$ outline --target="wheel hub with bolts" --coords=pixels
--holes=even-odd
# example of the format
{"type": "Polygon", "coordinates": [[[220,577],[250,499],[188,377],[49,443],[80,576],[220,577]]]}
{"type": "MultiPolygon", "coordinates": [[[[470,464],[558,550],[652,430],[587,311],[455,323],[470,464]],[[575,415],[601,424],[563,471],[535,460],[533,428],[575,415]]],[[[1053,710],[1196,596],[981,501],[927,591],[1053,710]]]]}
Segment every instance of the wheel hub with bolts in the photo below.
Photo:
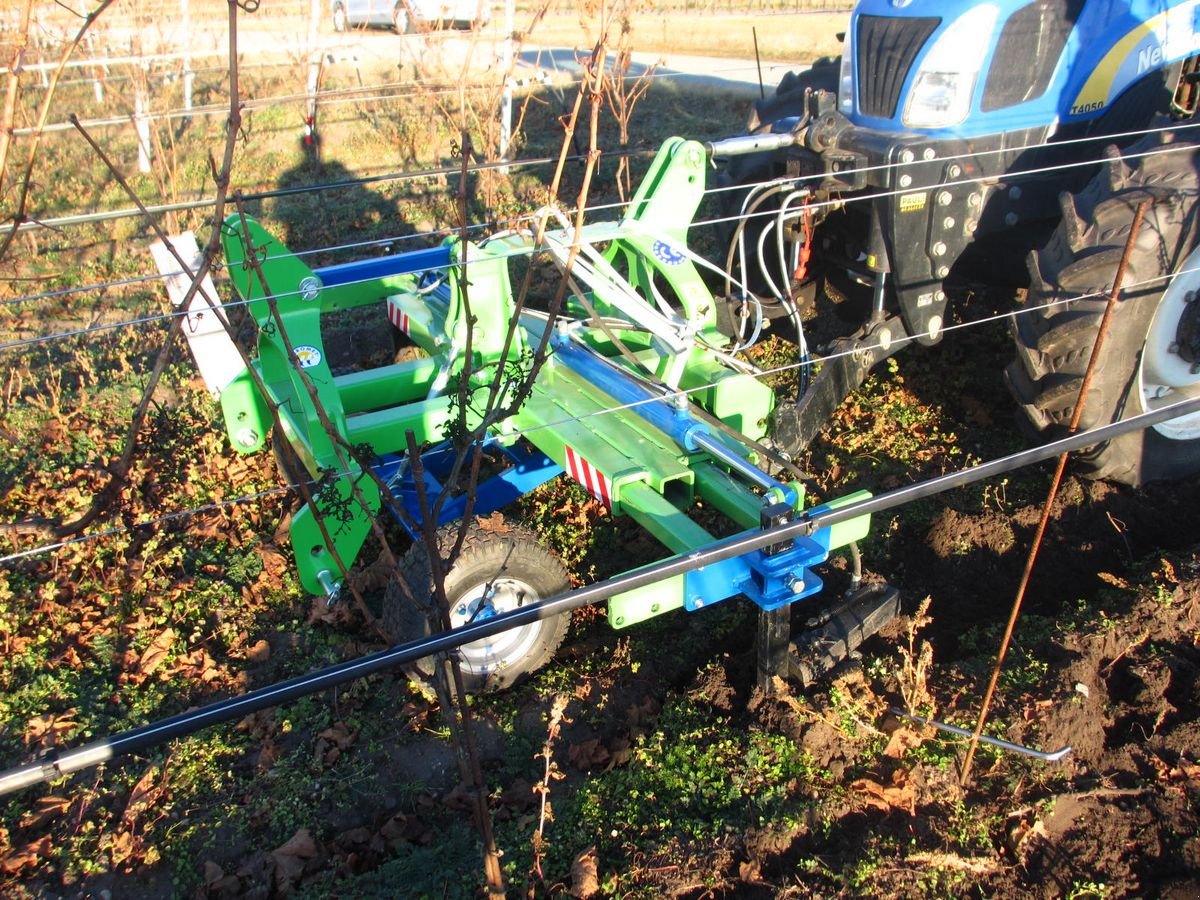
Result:
{"type": "MultiPolygon", "coordinates": [[[[532,587],[520,580],[509,578],[499,578],[470,587],[453,605],[451,611],[451,624],[454,628],[491,618],[497,615],[537,602],[541,599],[532,587]]],[[[483,674],[506,665],[525,656],[537,640],[539,628],[536,624],[507,631],[493,637],[461,646],[460,651],[463,666],[474,673],[483,674]]]]}
{"type": "MultiPolygon", "coordinates": [[[[1143,409],[1147,411],[1197,395],[1200,391],[1200,275],[1194,274],[1186,264],[1163,296],[1148,331],[1139,374],[1143,409]]],[[[1176,440],[1192,440],[1200,437],[1200,415],[1192,414],[1156,426],[1156,430],[1165,437],[1176,440]]]]}

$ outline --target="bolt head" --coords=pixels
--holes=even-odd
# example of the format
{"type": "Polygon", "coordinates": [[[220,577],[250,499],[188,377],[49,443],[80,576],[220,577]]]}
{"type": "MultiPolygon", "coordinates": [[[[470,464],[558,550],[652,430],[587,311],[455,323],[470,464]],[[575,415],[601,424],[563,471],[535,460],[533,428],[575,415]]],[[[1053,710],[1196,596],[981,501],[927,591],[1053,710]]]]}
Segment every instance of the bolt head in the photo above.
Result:
{"type": "Polygon", "coordinates": [[[914,161],[914,153],[909,149],[903,149],[899,155],[899,159],[901,163],[910,163],[914,161]]]}
{"type": "Polygon", "coordinates": [[[901,188],[905,188],[909,187],[912,183],[912,177],[906,174],[899,177],[899,185],[901,188]]]}
{"type": "Polygon", "coordinates": [[[301,299],[307,302],[311,302],[319,297],[323,284],[319,277],[314,275],[303,278],[300,282],[298,286],[301,299]]]}
{"type": "Polygon", "coordinates": [[[941,206],[947,206],[951,204],[953,197],[951,193],[943,190],[937,194],[937,203],[941,206]]]}
{"type": "Polygon", "coordinates": [[[254,429],[247,427],[239,430],[235,435],[235,440],[238,445],[245,447],[253,447],[257,445],[259,441],[259,435],[254,429]]]}

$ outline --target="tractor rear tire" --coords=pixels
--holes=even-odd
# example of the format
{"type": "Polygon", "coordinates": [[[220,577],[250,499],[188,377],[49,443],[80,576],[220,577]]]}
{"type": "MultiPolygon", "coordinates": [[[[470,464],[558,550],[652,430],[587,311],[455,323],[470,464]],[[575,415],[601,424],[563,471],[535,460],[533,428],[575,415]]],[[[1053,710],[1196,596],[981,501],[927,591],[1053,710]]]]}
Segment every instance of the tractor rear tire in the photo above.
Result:
{"type": "MultiPolygon", "coordinates": [[[[804,114],[806,93],[810,90],[837,93],[842,58],[822,57],[814,62],[810,68],[802,72],[788,72],[780,82],[772,96],[754,101],[745,131],[750,134],[769,133],[777,121],[804,114]]],[[[740,167],[766,169],[770,162],[770,154],[764,153],[734,158],[731,170],[740,167]]],[[[735,183],[747,183],[747,178],[735,176],[735,183]]]]}
{"type": "MultiPolygon", "coordinates": [[[[1030,308],[1012,319],[1017,356],[1005,376],[1027,422],[1046,439],[1065,436],[1137,206],[1143,201],[1151,201],[1129,261],[1122,297],[1116,306],[1087,398],[1079,430],[1095,427],[1200,395],[1200,284],[1200,274],[1184,264],[1200,239],[1197,168],[1200,150],[1162,132],[1145,138],[1127,149],[1128,163],[1114,146],[1101,170],[1079,194],[1061,194],[1062,220],[1047,245],[1029,256],[1031,286],[1026,305],[1030,308]]],[[[1193,414],[1138,432],[1130,433],[1079,452],[1076,458],[1083,475],[1137,485],[1150,481],[1188,477],[1200,472],[1200,414],[1193,414]]]]}
{"type": "MultiPolygon", "coordinates": [[[[444,584],[453,628],[562,594],[571,588],[569,577],[560,560],[525,529],[510,525],[486,529],[472,522],[467,528],[460,552],[446,574],[444,584]]],[[[499,691],[548,664],[567,633],[570,616],[557,614],[463,646],[458,649],[465,690],[472,695],[499,691]]],[[[427,606],[437,602],[426,543],[417,541],[405,556],[400,569],[412,594],[411,598],[398,581],[390,582],[384,596],[383,625],[393,641],[406,641],[430,634],[427,606]]],[[[435,660],[430,656],[410,665],[405,672],[429,695],[435,678],[435,660]]],[[[457,522],[438,531],[439,553],[444,557],[454,548],[461,524],[457,522]]]]}

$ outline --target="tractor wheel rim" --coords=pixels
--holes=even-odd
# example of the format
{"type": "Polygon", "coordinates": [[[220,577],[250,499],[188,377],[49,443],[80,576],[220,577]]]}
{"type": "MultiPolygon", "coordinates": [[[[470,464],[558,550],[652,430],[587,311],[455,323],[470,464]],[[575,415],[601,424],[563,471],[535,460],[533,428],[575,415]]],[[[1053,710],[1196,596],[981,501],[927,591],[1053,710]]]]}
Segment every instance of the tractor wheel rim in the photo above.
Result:
{"type": "MultiPolygon", "coordinates": [[[[511,578],[498,578],[488,582],[482,582],[465,591],[451,606],[451,625],[456,628],[469,623],[483,620],[539,601],[539,594],[527,582],[511,578]]],[[[540,621],[513,629],[461,646],[459,650],[463,667],[470,672],[481,675],[512,666],[532,651],[544,624],[540,621]]]]}
{"type": "MultiPolygon", "coordinates": [[[[1200,275],[1180,273],[1170,285],[1159,304],[1148,331],[1139,372],[1139,385],[1143,411],[1150,411],[1200,396],[1200,275]]],[[[1193,413],[1153,426],[1157,432],[1171,440],[1192,440],[1200,438],[1200,413],[1193,413]]]]}

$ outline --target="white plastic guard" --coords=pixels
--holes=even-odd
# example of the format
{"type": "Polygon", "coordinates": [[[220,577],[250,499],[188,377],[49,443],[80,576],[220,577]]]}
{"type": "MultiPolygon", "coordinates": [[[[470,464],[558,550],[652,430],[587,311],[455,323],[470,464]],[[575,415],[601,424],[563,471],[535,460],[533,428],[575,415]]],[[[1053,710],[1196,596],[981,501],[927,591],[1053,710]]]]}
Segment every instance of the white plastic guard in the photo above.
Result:
{"type": "MultiPolygon", "coordinates": [[[[183,327],[183,333],[207,387],[217,397],[245,368],[242,358],[225,328],[225,314],[210,275],[206,274],[186,311],[187,320],[183,327]]],[[[149,248],[166,286],[172,306],[180,307],[200,265],[201,253],[193,233],[189,231],[169,239],[172,247],[188,265],[187,272],[181,269],[179,262],[162,241],[155,241],[149,248]]]]}

